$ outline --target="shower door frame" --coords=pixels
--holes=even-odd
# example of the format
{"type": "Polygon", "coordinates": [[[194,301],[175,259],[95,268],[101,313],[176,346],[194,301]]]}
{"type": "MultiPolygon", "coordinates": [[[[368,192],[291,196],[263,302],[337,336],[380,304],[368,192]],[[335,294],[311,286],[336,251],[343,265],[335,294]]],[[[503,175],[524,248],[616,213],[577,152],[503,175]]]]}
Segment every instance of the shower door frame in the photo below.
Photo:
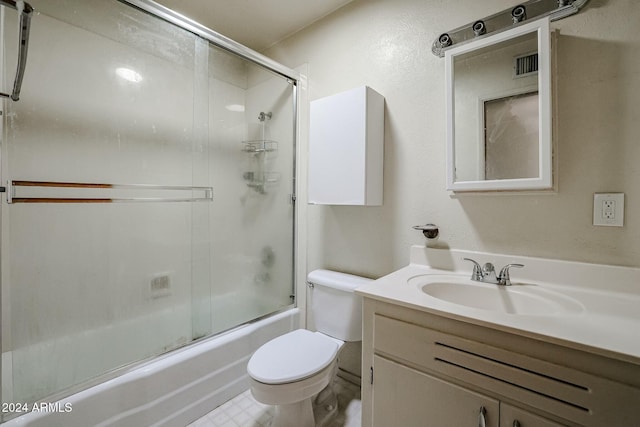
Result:
{"type": "Polygon", "coordinates": [[[182,28],[207,40],[217,46],[240,56],[254,63],[264,67],[290,80],[296,87],[300,79],[300,73],[281,64],[243,45],[196,22],[174,11],[151,0],[119,0],[120,2],[128,4],[182,28]]]}
{"type": "MultiPolygon", "coordinates": [[[[289,68],[235,41],[200,24],[193,20],[151,0],[118,0],[177,26],[206,40],[218,47],[282,76],[292,84],[293,94],[293,146],[292,193],[289,198],[294,211],[293,216],[292,269],[291,276],[292,280],[290,297],[292,301],[290,306],[301,308],[304,312],[306,308],[305,299],[298,299],[298,262],[303,258],[298,256],[298,242],[305,238],[299,239],[298,215],[300,215],[297,202],[298,194],[297,184],[302,181],[297,177],[298,170],[297,166],[298,134],[299,130],[298,123],[301,117],[300,110],[300,84],[304,85],[306,78],[297,71],[289,68]]],[[[304,315],[301,322],[306,323],[304,315]]]]}

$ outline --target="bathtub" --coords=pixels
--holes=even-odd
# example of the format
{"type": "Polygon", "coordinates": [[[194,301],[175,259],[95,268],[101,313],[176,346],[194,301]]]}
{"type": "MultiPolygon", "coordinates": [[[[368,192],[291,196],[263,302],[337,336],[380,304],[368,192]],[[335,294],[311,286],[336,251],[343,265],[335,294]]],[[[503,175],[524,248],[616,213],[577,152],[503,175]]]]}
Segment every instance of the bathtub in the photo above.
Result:
{"type": "Polygon", "coordinates": [[[174,351],[112,379],[55,402],[51,402],[29,413],[3,423],[3,427],[23,426],[36,427],[67,427],[112,426],[134,427],[147,426],[182,426],[187,425],[248,388],[246,369],[249,357],[262,344],[299,326],[299,308],[288,310],[243,326],[222,335],[203,340],[187,347],[174,351]]]}

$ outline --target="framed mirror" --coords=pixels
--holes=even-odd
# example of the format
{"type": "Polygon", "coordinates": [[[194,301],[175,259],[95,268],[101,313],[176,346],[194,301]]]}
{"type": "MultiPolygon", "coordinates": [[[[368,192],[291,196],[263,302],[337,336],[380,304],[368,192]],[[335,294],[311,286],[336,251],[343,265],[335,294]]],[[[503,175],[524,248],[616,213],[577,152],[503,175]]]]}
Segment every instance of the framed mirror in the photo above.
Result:
{"type": "Polygon", "coordinates": [[[445,51],[447,95],[447,189],[454,191],[539,190],[552,188],[551,73],[550,35],[548,18],[520,25],[515,28],[445,51]]]}

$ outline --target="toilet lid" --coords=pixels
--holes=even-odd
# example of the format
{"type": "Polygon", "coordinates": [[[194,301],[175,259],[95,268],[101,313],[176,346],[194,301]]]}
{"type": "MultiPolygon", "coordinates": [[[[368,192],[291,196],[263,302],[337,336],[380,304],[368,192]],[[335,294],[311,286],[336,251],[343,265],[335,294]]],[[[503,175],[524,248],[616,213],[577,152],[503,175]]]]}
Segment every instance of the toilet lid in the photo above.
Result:
{"type": "Polygon", "coordinates": [[[247,369],[250,376],[257,381],[268,384],[280,384],[294,382],[312,376],[326,367],[334,360],[338,350],[338,344],[332,339],[305,329],[298,329],[269,341],[257,350],[250,359],[247,369]]]}

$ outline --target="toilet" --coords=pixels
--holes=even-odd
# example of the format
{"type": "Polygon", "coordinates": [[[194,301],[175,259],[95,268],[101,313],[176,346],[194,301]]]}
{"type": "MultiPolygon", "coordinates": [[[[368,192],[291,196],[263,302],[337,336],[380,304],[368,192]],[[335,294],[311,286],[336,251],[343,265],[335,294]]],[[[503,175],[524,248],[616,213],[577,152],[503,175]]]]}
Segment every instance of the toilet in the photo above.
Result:
{"type": "Polygon", "coordinates": [[[247,367],[251,391],[255,399],[262,403],[276,406],[276,412],[271,427],[315,427],[312,399],[331,384],[337,371],[337,357],[345,341],[362,341],[361,298],[354,293],[355,288],[372,281],[362,277],[326,270],[316,270],[308,274],[308,283],[311,290],[310,310],[317,332],[301,329],[295,330],[271,340],[260,347],[250,359],[247,367]]]}

